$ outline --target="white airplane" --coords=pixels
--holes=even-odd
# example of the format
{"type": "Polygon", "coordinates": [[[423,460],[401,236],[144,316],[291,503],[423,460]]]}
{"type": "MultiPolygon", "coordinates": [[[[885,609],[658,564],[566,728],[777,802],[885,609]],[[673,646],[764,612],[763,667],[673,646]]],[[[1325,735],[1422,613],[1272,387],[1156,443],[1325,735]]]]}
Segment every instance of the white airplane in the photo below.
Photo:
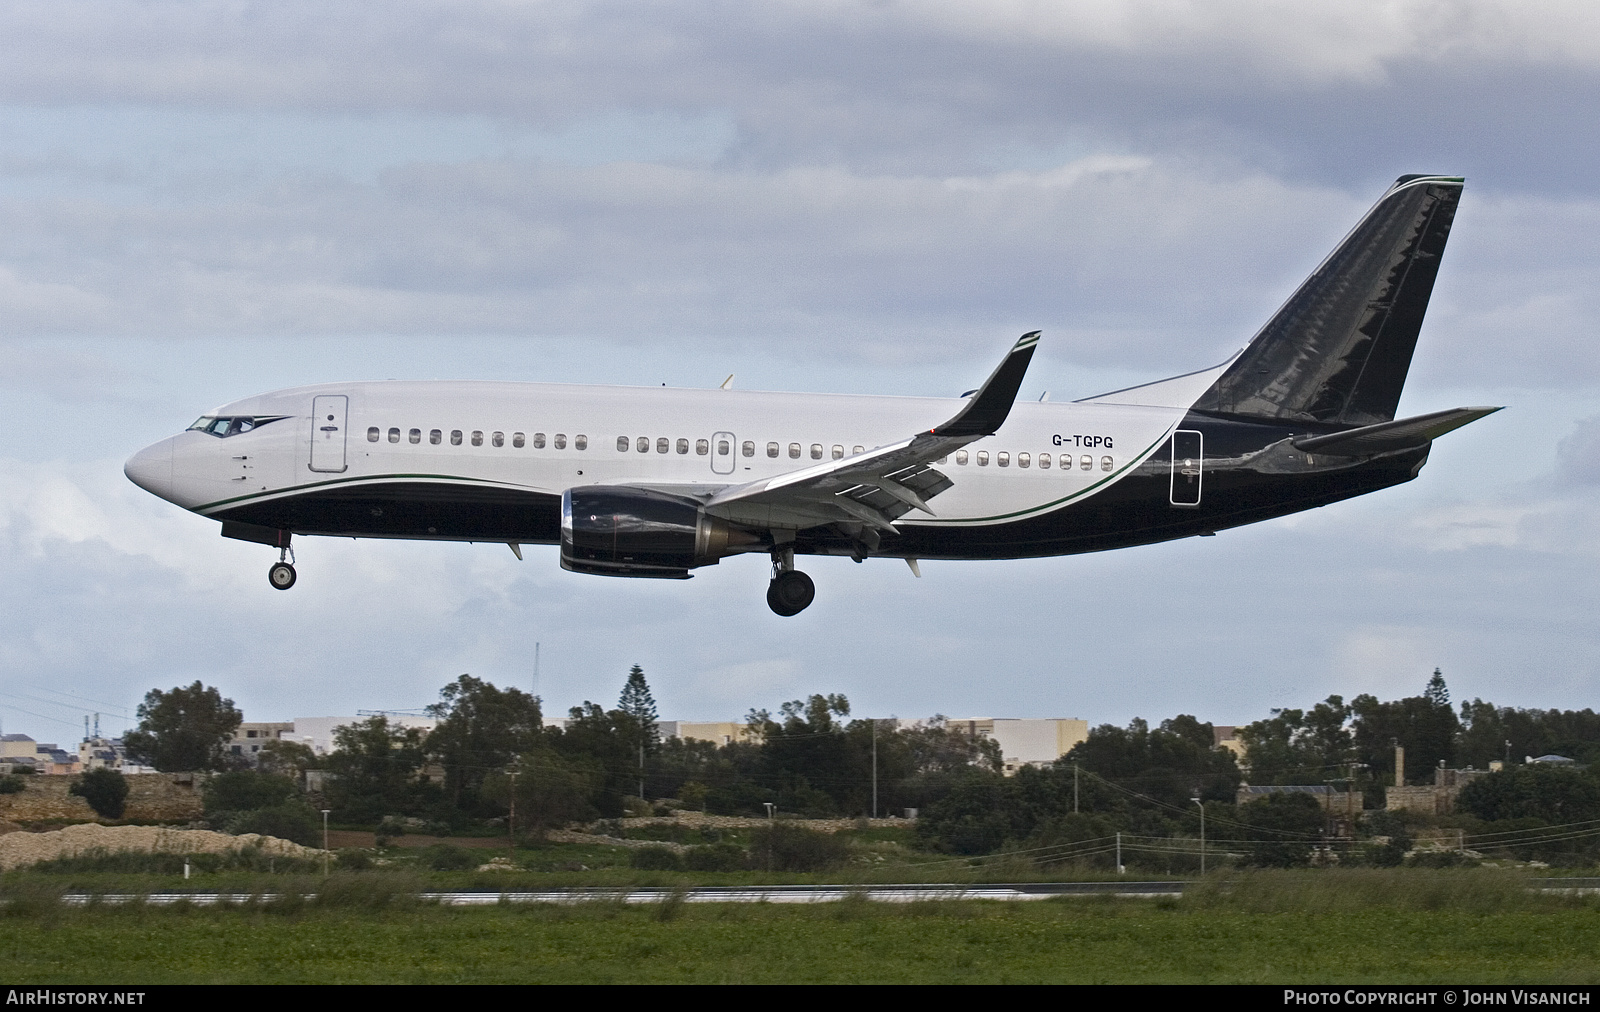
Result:
{"type": "Polygon", "coordinates": [[[1395,412],[1463,184],[1459,177],[1402,176],[1240,353],[1218,367],[1070,403],[1013,403],[1040,335],[1023,335],[984,385],[963,399],[833,395],[466,381],[338,383],[278,391],[227,404],[129,459],[124,471],[137,486],[220,523],[222,536],[278,547],[269,582],[280,591],[294,586],[293,534],[507,543],[520,559],[523,544],[559,544],[563,569],[617,577],[679,578],[736,553],[770,553],[769,607],[779,615],[796,615],[814,600],[814,584],[793,565],[797,554],[903,558],[917,574],[919,559],[992,559],[1066,555],[1189,537],[1297,512],[1407,481],[1419,474],[1434,438],[1499,408],[1455,408],[1395,421],[1395,412]]]}

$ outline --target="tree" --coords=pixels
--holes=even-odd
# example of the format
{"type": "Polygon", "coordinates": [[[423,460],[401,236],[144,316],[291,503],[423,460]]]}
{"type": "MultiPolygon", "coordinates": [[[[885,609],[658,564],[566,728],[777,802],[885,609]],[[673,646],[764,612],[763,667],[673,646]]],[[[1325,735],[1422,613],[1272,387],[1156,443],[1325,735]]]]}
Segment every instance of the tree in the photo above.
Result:
{"type": "Polygon", "coordinates": [[[225,743],[242,722],[242,714],[213,687],[206,687],[198,680],[189,687],[175,687],[166,693],[152,688],[136,711],[140,721],[137,728],[125,735],[124,742],[131,757],[162,772],[181,772],[228,769],[230,765],[225,749],[225,743]]]}
{"type": "Polygon", "coordinates": [[[464,674],[440,690],[441,702],[428,707],[428,712],[441,721],[427,737],[428,752],[438,757],[445,770],[445,790],[453,805],[462,810],[476,807],[479,788],[490,773],[504,771],[518,754],[532,751],[540,740],[543,729],[540,699],[515,688],[501,690],[489,682],[464,674]]]}
{"type": "Polygon", "coordinates": [[[328,770],[334,774],[328,789],[330,805],[344,818],[360,822],[370,822],[392,814],[409,814],[419,810],[427,798],[419,775],[424,762],[423,734],[420,729],[391,725],[385,716],[375,716],[354,724],[339,726],[334,733],[335,750],[327,759],[328,770]]]}
{"type": "Polygon", "coordinates": [[[69,789],[70,794],[82,797],[97,814],[106,819],[120,819],[124,813],[125,800],[129,792],[129,787],[123,774],[117,770],[101,767],[89,771],[73,783],[69,789]]]}
{"type": "Polygon", "coordinates": [[[659,742],[658,715],[655,702],[647,684],[642,668],[635,663],[631,668],[619,700],[618,709],[632,717],[638,724],[642,741],[647,751],[653,752],[659,742]]]}
{"type": "Polygon", "coordinates": [[[1251,859],[1254,864],[1271,867],[1292,867],[1309,863],[1313,846],[1319,841],[1326,818],[1318,801],[1307,793],[1277,793],[1245,804],[1239,808],[1239,821],[1248,828],[1244,834],[1252,840],[1251,859]]]}
{"type": "Polygon", "coordinates": [[[1337,694],[1308,710],[1274,709],[1270,718],[1239,728],[1236,736],[1246,744],[1245,762],[1252,783],[1284,785],[1301,784],[1319,784],[1338,775],[1342,766],[1353,759],[1355,752],[1353,735],[1345,726],[1352,711],[1337,694]]]}
{"type": "Polygon", "coordinates": [[[1437,668],[1421,695],[1390,702],[1380,702],[1370,694],[1358,695],[1351,702],[1353,736],[1360,761],[1369,765],[1375,775],[1394,773],[1393,750],[1396,743],[1406,749],[1407,779],[1414,784],[1432,782],[1435,768],[1441,761],[1448,765],[1454,762],[1460,723],[1449,702],[1449,695],[1441,673],[1437,668]]]}
{"type": "Polygon", "coordinates": [[[638,797],[645,798],[646,755],[655,753],[659,744],[659,733],[657,723],[657,709],[640,666],[636,664],[631,667],[628,678],[619,699],[618,710],[632,718],[637,728],[638,775],[638,797]]]}

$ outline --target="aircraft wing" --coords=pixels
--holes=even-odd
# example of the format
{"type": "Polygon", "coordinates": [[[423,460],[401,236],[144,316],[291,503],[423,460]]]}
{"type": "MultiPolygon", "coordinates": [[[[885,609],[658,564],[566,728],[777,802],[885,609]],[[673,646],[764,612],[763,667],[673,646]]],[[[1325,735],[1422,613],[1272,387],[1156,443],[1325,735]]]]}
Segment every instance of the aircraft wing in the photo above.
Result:
{"type": "Polygon", "coordinates": [[[998,367],[955,416],[940,425],[899,442],[847,457],[780,475],[722,489],[705,501],[705,511],[739,524],[760,527],[803,528],[841,521],[861,523],[880,530],[893,531],[893,521],[915,508],[934,515],[928,501],[955,484],[951,479],[933,467],[931,463],[974,441],[997,432],[1010,412],[1041,333],[1032,331],[1019,339],[998,367]]]}

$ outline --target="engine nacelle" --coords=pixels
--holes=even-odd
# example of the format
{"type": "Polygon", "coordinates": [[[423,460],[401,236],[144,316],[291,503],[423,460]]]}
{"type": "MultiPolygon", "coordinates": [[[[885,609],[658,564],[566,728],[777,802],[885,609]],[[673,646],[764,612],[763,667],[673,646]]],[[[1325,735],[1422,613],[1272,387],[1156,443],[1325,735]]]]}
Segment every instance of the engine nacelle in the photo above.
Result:
{"type": "Polygon", "coordinates": [[[568,489],[562,497],[561,564],[564,569],[596,575],[644,578],[688,579],[692,568],[716,564],[721,558],[761,544],[760,537],[704,513],[697,501],[648,490],[607,486],[590,486],[568,489]]]}

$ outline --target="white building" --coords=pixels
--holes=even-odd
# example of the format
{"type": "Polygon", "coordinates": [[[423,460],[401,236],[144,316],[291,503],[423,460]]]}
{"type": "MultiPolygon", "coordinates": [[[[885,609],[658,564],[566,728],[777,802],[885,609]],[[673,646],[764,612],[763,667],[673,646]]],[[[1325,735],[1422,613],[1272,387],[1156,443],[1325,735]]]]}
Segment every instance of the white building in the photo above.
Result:
{"type": "Polygon", "coordinates": [[[991,739],[999,745],[1004,763],[1004,772],[1009,775],[1024,765],[1049,765],[1089,737],[1087,720],[1075,718],[950,718],[945,726],[954,730],[964,730],[973,737],[991,739]]]}
{"type": "MultiPolygon", "coordinates": [[[[371,718],[360,716],[329,716],[325,717],[296,717],[279,736],[281,740],[294,741],[307,745],[318,755],[327,755],[333,751],[336,728],[363,722],[371,718]]],[[[436,727],[438,722],[435,718],[398,714],[385,714],[390,725],[406,728],[419,728],[426,732],[436,727]]]]}

